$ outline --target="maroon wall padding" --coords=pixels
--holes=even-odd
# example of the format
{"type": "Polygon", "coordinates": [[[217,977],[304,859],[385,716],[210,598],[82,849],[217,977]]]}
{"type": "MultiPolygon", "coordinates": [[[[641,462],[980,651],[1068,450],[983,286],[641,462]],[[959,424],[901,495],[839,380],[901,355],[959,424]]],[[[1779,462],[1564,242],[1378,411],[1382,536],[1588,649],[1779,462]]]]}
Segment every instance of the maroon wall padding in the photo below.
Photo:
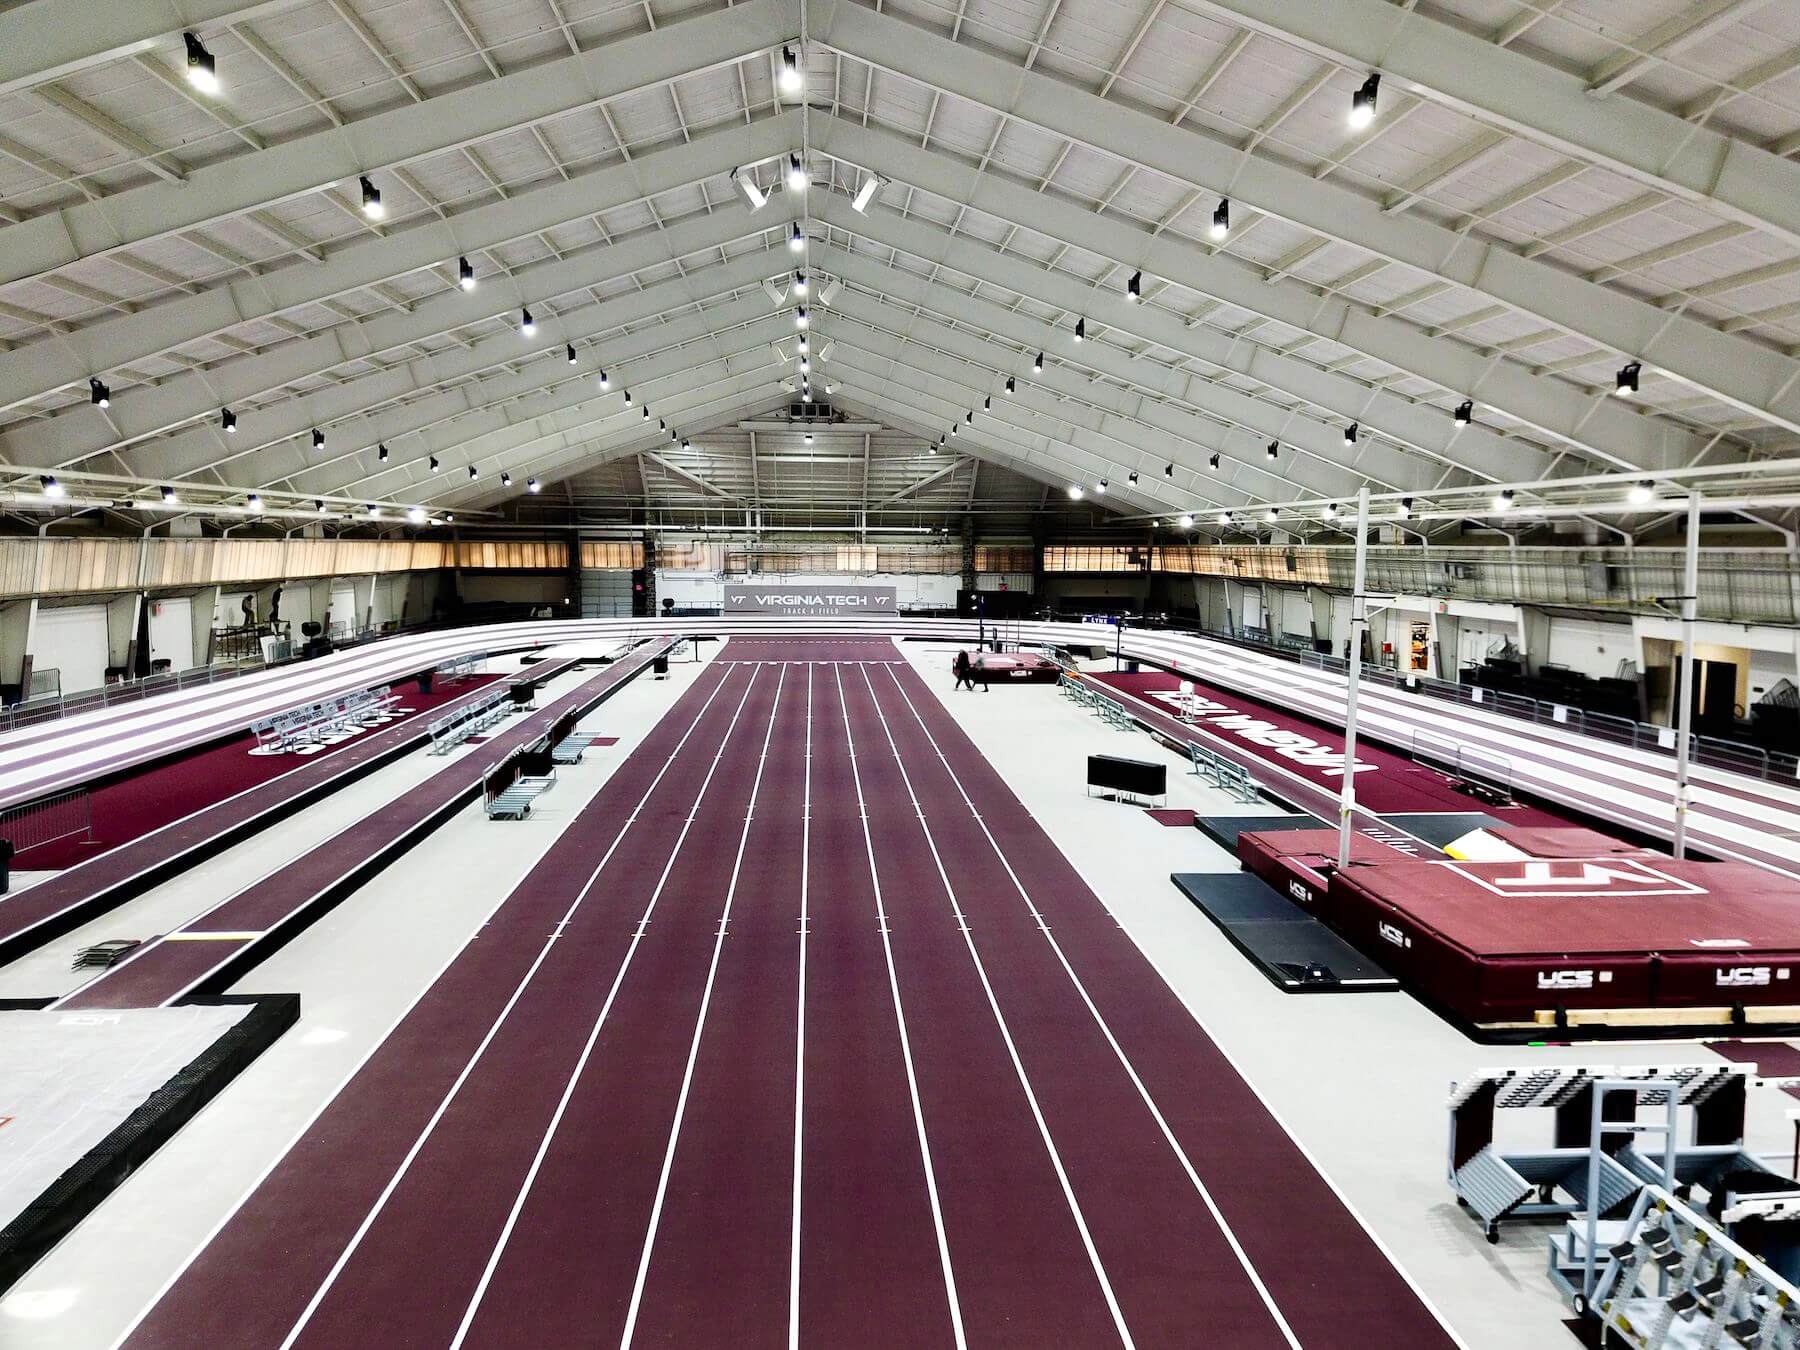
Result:
{"type": "Polygon", "coordinates": [[[1597,831],[1579,827],[1549,827],[1500,825],[1486,828],[1485,833],[1537,858],[1594,859],[1609,857],[1629,857],[1652,858],[1668,855],[1614,838],[1597,831]]]}
{"type": "MultiPolygon", "coordinates": [[[[1243,866],[1282,894],[1322,919],[1330,919],[1329,871],[1335,869],[1338,852],[1338,832],[1327,829],[1244,832],[1238,836],[1237,853],[1243,866]]],[[[1392,846],[1359,834],[1351,835],[1351,861],[1400,862],[1411,860],[1409,855],[1392,846]]]]}
{"type": "Polygon", "coordinates": [[[1770,1005],[1800,1002],[1800,932],[1791,916],[1800,911],[1800,883],[1745,864],[1677,862],[1660,858],[1613,858],[1587,861],[1555,859],[1506,862],[1357,863],[1331,876],[1330,911],[1338,928],[1426,996],[1473,1022],[1515,1020],[1555,1008],[1770,1005]]]}

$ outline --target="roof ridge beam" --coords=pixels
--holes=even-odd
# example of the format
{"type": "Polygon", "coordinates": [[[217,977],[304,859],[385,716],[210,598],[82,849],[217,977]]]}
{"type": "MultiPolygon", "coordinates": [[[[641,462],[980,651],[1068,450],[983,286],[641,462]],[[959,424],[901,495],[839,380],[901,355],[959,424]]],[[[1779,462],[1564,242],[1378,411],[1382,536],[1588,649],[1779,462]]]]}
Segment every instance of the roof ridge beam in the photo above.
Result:
{"type": "MultiPolygon", "coordinates": [[[[1369,308],[1291,280],[1269,284],[1258,266],[1167,233],[1157,235],[1114,214],[1098,215],[1053,194],[1040,194],[990,168],[984,175],[950,156],[920,152],[898,137],[841,119],[814,117],[811,141],[818,152],[842,158],[1032,232],[1117,258],[1219,301],[1331,341],[1491,406],[1596,461],[1631,470],[1677,466],[1696,454],[1705,441],[1661,418],[1654,422],[1605,395],[1586,393],[1569,382],[1544,380],[1520,364],[1494,360],[1491,353],[1453,341],[1432,338],[1407,321],[1376,316],[1369,308]]],[[[1252,344],[1235,344],[1245,350],[1234,360],[1201,359],[1248,374],[1247,364],[1270,372],[1255,377],[1351,418],[1321,370],[1305,381],[1317,394],[1298,393],[1303,364],[1252,344]]],[[[1450,428],[1432,436],[1402,437],[1397,410],[1380,421],[1395,437],[1440,451],[1450,428]]],[[[1097,311],[1111,297],[1084,287],[1097,311]]],[[[829,217],[836,203],[828,203],[813,214],[829,217]]],[[[1142,318],[1120,324],[1137,332],[1142,318]]]]}
{"type": "MultiPolygon", "coordinates": [[[[1508,304],[1520,312],[1655,368],[1770,423],[1800,432],[1800,364],[1781,353],[1641,300],[1625,291],[1586,281],[1495,242],[1478,241],[1416,214],[1390,215],[1368,194],[1319,180],[1270,158],[1252,156],[1116,101],[1108,100],[890,15],[833,0],[821,0],[810,19],[813,40],[890,73],[919,82],[1160,175],[1169,181],[1229,193],[1233,201],[1508,304]]],[[[1372,27],[1386,33],[1404,12],[1383,4],[1387,22],[1372,27]]],[[[1789,164],[1776,171],[1780,181],[1800,184],[1800,170],[1789,164]]],[[[1115,253],[1123,266],[1139,265],[1136,256],[1115,253]]],[[[1342,6],[1310,6],[1341,17],[1342,6]]],[[[1800,210],[1800,193],[1784,209],[1800,210]]],[[[1489,57],[1508,54],[1483,44],[1489,57]]],[[[1281,5],[1282,15],[1293,15],[1296,6],[1281,5]]],[[[1458,391],[1481,398],[1479,387],[1458,391]]]]}
{"type": "MultiPolygon", "coordinates": [[[[377,238],[360,238],[331,250],[322,264],[284,267],[253,278],[229,282],[15,349],[0,366],[0,412],[63,387],[84,386],[87,379],[248,322],[354,291],[548,229],[728,172],[733,166],[785,150],[799,139],[798,113],[790,112],[748,125],[737,125],[586,174],[377,238]]],[[[470,301],[452,288],[413,304],[415,314],[467,313],[470,301]]],[[[493,296],[517,303],[513,281],[497,276],[466,322],[498,312],[493,296]]],[[[345,331],[346,361],[367,354],[355,334],[405,316],[380,315],[345,331]]],[[[679,223],[662,230],[643,230],[643,238],[660,241],[683,227],[679,223]]],[[[655,262],[667,262],[667,247],[657,241],[655,262]]],[[[629,246],[624,240],[607,248],[609,253],[629,246]]]]}
{"type": "Polygon", "coordinates": [[[78,202],[0,229],[0,285],[315,192],[377,172],[424,159],[680,78],[727,66],[762,51],[791,34],[798,12],[794,0],[746,0],[740,4],[476,84],[191,170],[182,182],[143,184],[92,202],[78,202]]]}

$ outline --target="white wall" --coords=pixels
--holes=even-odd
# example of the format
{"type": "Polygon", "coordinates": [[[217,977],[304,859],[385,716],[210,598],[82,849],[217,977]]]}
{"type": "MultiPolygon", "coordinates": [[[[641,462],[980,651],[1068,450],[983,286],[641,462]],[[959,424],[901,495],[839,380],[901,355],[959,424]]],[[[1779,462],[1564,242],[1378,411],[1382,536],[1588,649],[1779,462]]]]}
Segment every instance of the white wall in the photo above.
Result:
{"type": "MultiPolygon", "coordinates": [[[[954,609],[960,584],[959,574],[836,574],[820,573],[786,574],[758,573],[754,580],[779,585],[822,585],[843,584],[895,586],[898,607],[903,610],[917,608],[954,609]]],[[[737,577],[727,578],[723,574],[682,569],[657,569],[656,592],[659,608],[663,599],[673,599],[677,608],[722,608],[726,581],[735,584],[750,578],[737,577]]]]}
{"type": "Polygon", "coordinates": [[[361,627],[362,619],[356,601],[354,584],[349,581],[334,578],[331,583],[329,607],[330,622],[333,631],[354,633],[361,627]]]}
{"type": "Polygon", "coordinates": [[[191,598],[185,597],[168,597],[148,600],[149,661],[168,659],[171,663],[169,669],[178,673],[195,665],[191,598]]]}
{"type": "Polygon", "coordinates": [[[32,639],[34,671],[41,673],[54,668],[60,672],[61,692],[67,694],[100,687],[103,683],[108,659],[108,622],[106,605],[94,605],[63,608],[39,607],[32,639]]]}
{"type": "Polygon", "coordinates": [[[1613,677],[1621,660],[1637,661],[1637,643],[1631,625],[1552,615],[1547,658],[1533,663],[1535,668],[1543,664],[1559,665],[1595,677],[1613,677]]]}

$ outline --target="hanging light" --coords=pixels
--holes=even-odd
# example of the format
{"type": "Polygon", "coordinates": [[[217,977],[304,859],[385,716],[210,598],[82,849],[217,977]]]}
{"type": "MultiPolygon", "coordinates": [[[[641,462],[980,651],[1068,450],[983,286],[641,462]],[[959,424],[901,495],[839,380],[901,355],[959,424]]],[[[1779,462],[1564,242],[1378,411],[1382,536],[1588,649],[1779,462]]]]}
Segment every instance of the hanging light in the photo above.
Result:
{"type": "Polygon", "coordinates": [[[689,438],[683,437],[680,444],[683,451],[688,451],[692,449],[691,441],[689,438]]]}
{"type": "Polygon", "coordinates": [[[325,434],[322,429],[314,428],[311,434],[312,446],[314,450],[322,450],[326,444],[326,439],[325,434]]]}
{"type": "Polygon", "coordinates": [[[1042,372],[1044,363],[1044,354],[1041,350],[1036,356],[1034,361],[1033,368],[1035,372],[1042,372]]]}
{"type": "Polygon", "coordinates": [[[1232,513],[1228,510],[1221,510],[1218,514],[1218,524],[1229,526],[1232,522],[1232,513]]]}
{"type": "Polygon", "coordinates": [[[565,344],[568,364],[573,365],[577,364],[577,354],[572,344],[565,344]]]}
{"type": "Polygon", "coordinates": [[[1641,362],[1633,361],[1622,367],[1616,374],[1615,396],[1627,398],[1638,392],[1641,362]]]}
{"type": "Polygon", "coordinates": [[[528,478],[527,491],[532,494],[538,494],[541,490],[541,484],[537,478],[535,476],[528,478]]]}
{"type": "Polygon", "coordinates": [[[973,410],[969,410],[965,412],[965,422],[971,426],[973,422],[973,410]]]}
{"type": "Polygon", "coordinates": [[[315,511],[323,514],[326,510],[326,505],[323,499],[315,499],[313,504],[315,511]]]}
{"type": "Polygon", "coordinates": [[[459,257],[458,274],[459,286],[466,292],[473,291],[476,287],[477,282],[474,270],[467,257],[459,257]]]}
{"type": "Polygon", "coordinates": [[[1371,124],[1376,114],[1380,75],[1372,72],[1354,93],[1348,117],[1349,125],[1354,129],[1363,129],[1371,124]]]}
{"type": "Polygon", "coordinates": [[[808,178],[803,162],[797,153],[790,153],[788,166],[786,174],[786,185],[790,191],[801,191],[807,186],[808,178]]]}
{"type": "Polygon", "coordinates": [[[1654,483],[1650,480],[1643,480],[1631,487],[1628,493],[1628,500],[1633,504],[1644,504],[1649,502],[1654,494],[1654,483]]]}
{"type": "Polygon", "coordinates": [[[472,464],[468,467],[467,474],[468,478],[472,481],[478,479],[479,475],[479,470],[477,465],[472,464]]]}
{"type": "Polygon", "coordinates": [[[984,396],[983,411],[991,411],[991,395],[984,396]]]}
{"type": "Polygon", "coordinates": [[[160,488],[160,494],[162,502],[165,506],[177,504],[178,498],[176,491],[172,486],[165,485],[160,488]]]}
{"type": "Polygon", "coordinates": [[[1074,339],[1077,343],[1082,342],[1085,338],[1085,317],[1081,317],[1077,319],[1074,330],[1074,339]]]}
{"type": "Polygon", "coordinates": [[[1473,405],[1472,400],[1465,400],[1456,407],[1454,414],[1454,421],[1457,426],[1467,427],[1473,420],[1473,405]]]}
{"type": "Polygon", "coordinates": [[[1267,444],[1266,451],[1266,458],[1272,462],[1278,459],[1279,449],[1279,444],[1278,440],[1272,440],[1267,444]]]}
{"type": "Polygon", "coordinates": [[[386,215],[380,192],[367,176],[359,178],[363,214],[370,219],[381,219],[386,215]]]}
{"type": "Polygon", "coordinates": [[[792,94],[801,88],[802,80],[796,56],[791,48],[784,47],[782,51],[782,65],[779,78],[781,90],[792,94]]]}
{"type": "Polygon", "coordinates": [[[104,410],[110,406],[110,391],[107,385],[95,377],[90,377],[90,403],[104,410]]]}
{"type": "Polygon", "coordinates": [[[1337,514],[1337,508],[1334,502],[1326,502],[1322,509],[1322,514],[1324,518],[1328,520],[1335,519],[1337,514]]]}
{"type": "Polygon", "coordinates": [[[797,349],[799,353],[806,354],[809,349],[809,343],[808,338],[804,332],[798,338],[797,349]]]}
{"type": "Polygon", "coordinates": [[[263,502],[259,494],[254,492],[249,495],[246,505],[248,510],[252,513],[260,513],[263,509],[263,502]]]}
{"type": "Polygon", "coordinates": [[[237,418],[234,412],[229,407],[221,409],[221,426],[223,431],[228,434],[235,434],[237,427],[237,418]]]}
{"type": "Polygon", "coordinates": [[[949,434],[953,437],[958,436],[960,429],[960,424],[952,423],[949,434]]]}
{"type": "Polygon", "coordinates": [[[1343,442],[1346,447],[1356,445],[1360,428],[1358,423],[1353,422],[1345,428],[1343,435],[1343,442]]]}
{"type": "Polygon", "coordinates": [[[1179,527],[1183,530],[1190,530],[1193,526],[1194,520],[1191,514],[1184,514],[1179,517],[1178,522],[1179,527]]]}
{"type": "Polygon", "coordinates": [[[427,513],[422,507],[416,506],[409,508],[407,514],[409,521],[415,524],[422,524],[426,522],[427,518],[427,513]]]}
{"type": "Polygon", "coordinates": [[[429,470],[434,473],[438,472],[440,468],[440,464],[437,457],[434,455],[429,457],[429,470]]]}
{"type": "Polygon", "coordinates": [[[382,514],[380,507],[374,504],[369,504],[366,508],[366,514],[371,519],[380,519],[382,514]]]}
{"type": "Polygon", "coordinates": [[[805,240],[800,225],[797,221],[793,226],[789,238],[789,246],[791,251],[796,252],[802,251],[805,245],[805,240]]]}
{"type": "Polygon", "coordinates": [[[1004,386],[1006,394],[1013,395],[1016,391],[1015,380],[1013,376],[1009,375],[1006,380],[1004,386]]]}
{"type": "Polygon", "coordinates": [[[740,168],[734,168],[731,173],[732,182],[746,202],[749,209],[753,212],[761,208],[767,200],[766,195],[749,175],[740,168]]]}
{"type": "Polygon", "coordinates": [[[1413,507],[1413,498],[1409,497],[1403,497],[1400,502],[1400,519],[1410,519],[1413,507]]]}
{"type": "Polygon", "coordinates": [[[1139,479],[1139,473],[1135,469],[1128,472],[1128,486],[1137,486],[1139,479]]]}
{"type": "Polygon", "coordinates": [[[800,306],[796,309],[795,316],[795,323],[797,328],[804,329],[808,326],[809,321],[807,308],[804,306],[800,306]]]}
{"type": "Polygon", "coordinates": [[[799,363],[799,368],[803,374],[810,371],[810,360],[806,355],[801,355],[799,363]]]}
{"type": "Polygon", "coordinates": [[[941,433],[939,439],[935,446],[931,447],[931,453],[935,455],[941,451],[945,446],[946,442],[946,437],[941,433]]]}
{"type": "Polygon", "coordinates": [[[601,369],[598,373],[597,378],[597,384],[599,389],[603,391],[607,390],[610,386],[609,378],[605,370],[601,369]]]}
{"type": "Polygon", "coordinates": [[[183,34],[186,57],[186,72],[189,83],[198,90],[209,94],[216,94],[220,86],[216,71],[216,60],[195,35],[190,32],[183,34]]]}
{"type": "Polygon", "coordinates": [[[1096,485],[1096,491],[1098,495],[1104,495],[1108,490],[1109,486],[1108,479],[1101,478],[1096,485]]]}
{"type": "Polygon", "coordinates": [[[805,271],[795,271],[792,286],[793,292],[797,295],[803,295],[807,293],[808,284],[805,271]]]}
{"type": "Polygon", "coordinates": [[[1505,489],[1498,493],[1493,500],[1493,508],[1496,513],[1503,513],[1509,510],[1514,503],[1515,495],[1511,489],[1505,489]]]}
{"type": "Polygon", "coordinates": [[[447,510],[444,514],[444,523],[454,523],[455,519],[454,513],[447,510]]]}
{"type": "Polygon", "coordinates": [[[852,209],[859,213],[866,213],[867,208],[884,181],[871,172],[865,177],[852,201],[852,209]]]}
{"type": "Polygon", "coordinates": [[[521,310],[521,318],[520,329],[521,335],[528,338],[534,336],[536,332],[536,326],[534,318],[527,307],[521,310]]]}
{"type": "Polygon", "coordinates": [[[1277,522],[1279,515],[1279,508],[1272,506],[1265,511],[1265,520],[1270,523],[1277,522]]]}
{"type": "Polygon", "coordinates": [[[1081,486],[1074,484],[1070,484],[1067,489],[1067,494],[1070,500],[1080,500],[1084,495],[1081,486]]]}
{"type": "Polygon", "coordinates": [[[1164,473],[1165,479],[1172,479],[1174,475],[1175,467],[1171,461],[1165,465],[1164,473]]]}
{"type": "Polygon", "coordinates": [[[666,419],[660,418],[658,419],[659,425],[659,431],[667,431],[668,429],[666,419]]]}
{"type": "Polygon", "coordinates": [[[1223,240],[1229,232],[1230,224],[1229,199],[1221,199],[1214,211],[1210,231],[1212,239],[1223,240]]]}
{"type": "Polygon", "coordinates": [[[378,462],[384,463],[388,460],[389,454],[388,449],[384,443],[378,443],[378,462]]]}
{"type": "Polygon", "coordinates": [[[44,495],[53,498],[59,498],[65,495],[65,489],[54,475],[40,475],[40,485],[44,495]]]}
{"type": "Polygon", "coordinates": [[[648,406],[644,405],[642,408],[642,420],[648,420],[651,414],[648,406]]]}
{"type": "Polygon", "coordinates": [[[628,388],[623,390],[624,406],[628,407],[631,406],[633,401],[632,396],[628,388]]]}
{"type": "Polygon", "coordinates": [[[512,477],[509,471],[503,471],[501,475],[501,483],[503,487],[510,487],[512,483],[512,477]]]}
{"type": "Polygon", "coordinates": [[[1214,452],[1209,457],[1209,469],[1216,471],[1220,467],[1221,457],[1218,452],[1214,452]]]}
{"type": "Polygon", "coordinates": [[[1134,272],[1128,280],[1126,291],[1126,299],[1133,304],[1141,301],[1142,272],[1139,270],[1134,272]]]}

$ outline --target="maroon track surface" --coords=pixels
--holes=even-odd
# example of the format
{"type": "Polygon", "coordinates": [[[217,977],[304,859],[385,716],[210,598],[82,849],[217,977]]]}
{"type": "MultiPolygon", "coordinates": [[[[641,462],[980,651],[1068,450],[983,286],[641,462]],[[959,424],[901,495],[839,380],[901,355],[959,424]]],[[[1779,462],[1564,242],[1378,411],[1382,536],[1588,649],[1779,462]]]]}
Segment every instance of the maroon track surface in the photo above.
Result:
{"type": "MultiPolygon", "coordinates": [[[[1358,763],[1375,766],[1357,773],[1357,804],[1375,813],[1488,813],[1510,824],[1552,826],[1568,823],[1566,818],[1533,806],[1492,807],[1457,789],[1445,775],[1363,738],[1357,746],[1358,763]]],[[[1152,694],[1176,691],[1184,680],[1202,697],[1227,706],[1283,732],[1299,734],[1340,755],[1344,746],[1344,734],[1237,693],[1184,677],[1151,673],[1091,675],[1093,680],[1136,696],[1151,706],[1173,712],[1152,694]]],[[[1295,776],[1334,795],[1342,788],[1340,774],[1281,755],[1274,746],[1262,744],[1205,719],[1198,726],[1239,752],[1295,776]]],[[[1279,783],[1259,774],[1278,790],[1279,783]]],[[[1329,815],[1336,819],[1335,801],[1329,815]]]]}
{"type": "Polygon", "coordinates": [[[1450,1346],[1447,1334],[920,680],[886,642],[736,643],[704,672],[142,1321],[129,1345],[342,1346],[658,1345],[928,1347],[1117,1345],[1267,1347],[1286,1345],[1272,1303],[1304,1346],[1450,1346]]]}

